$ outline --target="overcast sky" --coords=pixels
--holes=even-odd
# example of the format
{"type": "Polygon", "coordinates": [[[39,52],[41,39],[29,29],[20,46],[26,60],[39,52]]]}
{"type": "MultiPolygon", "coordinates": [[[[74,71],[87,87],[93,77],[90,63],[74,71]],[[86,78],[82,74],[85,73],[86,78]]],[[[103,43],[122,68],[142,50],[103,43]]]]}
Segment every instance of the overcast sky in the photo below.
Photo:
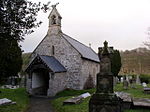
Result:
{"type": "MultiPolygon", "coordinates": [[[[147,31],[150,26],[150,0],[51,0],[51,4],[55,4],[55,3],[59,2],[59,4],[57,8],[62,17],[62,31],[66,34],[88,46],[90,42],[91,43],[91,47],[97,52],[98,47],[102,46],[104,41],[106,40],[108,41],[110,46],[114,46],[115,49],[123,50],[127,50],[133,49],[139,47],[143,47],[143,42],[148,40],[147,31]]],[[[41,12],[38,17],[43,23],[38,29],[36,29],[34,33],[25,37],[25,40],[22,44],[21,42],[22,48],[25,52],[32,52],[44,37],[46,35],[48,28],[48,16],[50,12],[50,11],[46,14],[45,14],[41,12]]],[[[37,1],[46,2],[50,0],[48,0],[31,0],[33,1],[37,1]]]]}

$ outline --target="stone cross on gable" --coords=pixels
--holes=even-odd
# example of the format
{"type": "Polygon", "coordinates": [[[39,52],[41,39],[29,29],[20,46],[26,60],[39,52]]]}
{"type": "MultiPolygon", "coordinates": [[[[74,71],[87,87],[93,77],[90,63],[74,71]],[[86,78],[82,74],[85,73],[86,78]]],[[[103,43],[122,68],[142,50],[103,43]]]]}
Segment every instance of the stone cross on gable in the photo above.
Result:
{"type": "Polygon", "coordinates": [[[60,2],[56,3],[57,4],[50,6],[53,8],[55,8],[59,3],[60,2]]]}

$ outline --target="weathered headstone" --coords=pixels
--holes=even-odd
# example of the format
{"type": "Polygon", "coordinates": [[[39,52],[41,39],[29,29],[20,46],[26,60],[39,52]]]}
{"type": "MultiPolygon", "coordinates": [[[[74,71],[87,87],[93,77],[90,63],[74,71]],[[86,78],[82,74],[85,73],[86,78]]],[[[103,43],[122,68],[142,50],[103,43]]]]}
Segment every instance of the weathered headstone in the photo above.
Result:
{"type": "Polygon", "coordinates": [[[91,96],[91,94],[87,92],[87,93],[82,94],[80,95],[81,97],[86,98],[90,96],[91,96]]]}
{"type": "Polygon", "coordinates": [[[129,93],[121,92],[115,92],[116,95],[121,99],[122,99],[123,103],[122,101],[122,110],[126,109],[130,109],[130,108],[133,103],[133,101],[131,95],[129,93]]]}
{"type": "Polygon", "coordinates": [[[128,75],[126,75],[126,80],[130,86],[130,81],[128,80],[130,80],[128,75]]]}
{"type": "Polygon", "coordinates": [[[141,81],[139,75],[137,75],[136,78],[136,84],[141,85],[141,81]]]}
{"type": "Polygon", "coordinates": [[[88,93],[81,94],[80,96],[74,97],[68,99],[63,102],[63,105],[70,104],[77,104],[81,102],[82,102],[82,100],[92,95],[89,94],[91,93],[86,92],[88,93]]]}
{"type": "Polygon", "coordinates": [[[123,83],[123,87],[124,89],[128,89],[129,84],[128,81],[124,80],[123,83]]]}
{"type": "Polygon", "coordinates": [[[130,80],[130,87],[132,88],[136,88],[135,83],[136,85],[136,79],[134,75],[130,80]]]}
{"type": "Polygon", "coordinates": [[[12,102],[11,100],[6,98],[2,98],[1,100],[0,98],[0,106],[3,105],[16,104],[16,102],[12,102]]]}
{"type": "Polygon", "coordinates": [[[97,81],[96,92],[91,98],[89,102],[89,112],[120,112],[121,110],[120,104],[120,100],[116,95],[115,93],[114,95],[113,86],[113,76],[111,72],[111,66],[110,55],[111,55],[108,49],[108,45],[106,44],[108,44],[105,40],[104,45],[104,47],[103,48],[99,48],[99,57],[101,61],[100,64],[100,73],[97,74],[97,81]]]}
{"type": "Polygon", "coordinates": [[[124,79],[123,81],[123,77],[120,78],[122,83],[123,83],[124,79]]]}
{"type": "Polygon", "coordinates": [[[0,99],[0,105],[10,104],[12,101],[6,98],[2,98],[4,99],[0,99]]]}
{"type": "Polygon", "coordinates": [[[63,105],[76,104],[80,104],[78,103],[82,102],[83,97],[77,96],[78,97],[73,97],[64,101],[63,104],[63,105]]]}
{"type": "Polygon", "coordinates": [[[133,101],[133,105],[136,107],[145,107],[143,108],[147,107],[150,108],[150,99],[142,98],[134,98],[133,101]]]}
{"type": "Polygon", "coordinates": [[[144,93],[149,94],[150,94],[150,88],[147,87],[143,88],[144,92],[144,93]]]}

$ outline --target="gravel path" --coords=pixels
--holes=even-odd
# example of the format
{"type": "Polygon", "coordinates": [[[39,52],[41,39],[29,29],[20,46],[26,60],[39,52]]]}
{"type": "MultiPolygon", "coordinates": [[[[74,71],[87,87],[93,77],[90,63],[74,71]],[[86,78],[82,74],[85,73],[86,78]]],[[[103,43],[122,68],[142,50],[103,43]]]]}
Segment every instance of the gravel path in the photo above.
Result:
{"type": "Polygon", "coordinates": [[[55,112],[52,107],[50,101],[51,103],[52,98],[48,98],[36,97],[31,97],[30,100],[30,105],[28,110],[26,111],[29,112],[55,112]]]}

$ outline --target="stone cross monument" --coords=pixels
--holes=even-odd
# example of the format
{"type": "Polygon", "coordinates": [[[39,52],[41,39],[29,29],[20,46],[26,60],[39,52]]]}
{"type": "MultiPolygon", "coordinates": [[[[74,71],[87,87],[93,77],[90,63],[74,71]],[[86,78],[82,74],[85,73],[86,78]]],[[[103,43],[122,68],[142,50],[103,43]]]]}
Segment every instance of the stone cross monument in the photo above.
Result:
{"type": "Polygon", "coordinates": [[[111,64],[110,57],[112,54],[110,52],[110,48],[108,46],[108,42],[106,41],[104,42],[104,46],[103,48],[99,48],[99,53],[98,53],[100,61],[100,73],[97,74],[97,81],[96,92],[91,98],[89,102],[89,112],[121,112],[120,103],[120,101],[118,97],[114,94],[113,87],[113,76],[111,72],[111,64]]]}

